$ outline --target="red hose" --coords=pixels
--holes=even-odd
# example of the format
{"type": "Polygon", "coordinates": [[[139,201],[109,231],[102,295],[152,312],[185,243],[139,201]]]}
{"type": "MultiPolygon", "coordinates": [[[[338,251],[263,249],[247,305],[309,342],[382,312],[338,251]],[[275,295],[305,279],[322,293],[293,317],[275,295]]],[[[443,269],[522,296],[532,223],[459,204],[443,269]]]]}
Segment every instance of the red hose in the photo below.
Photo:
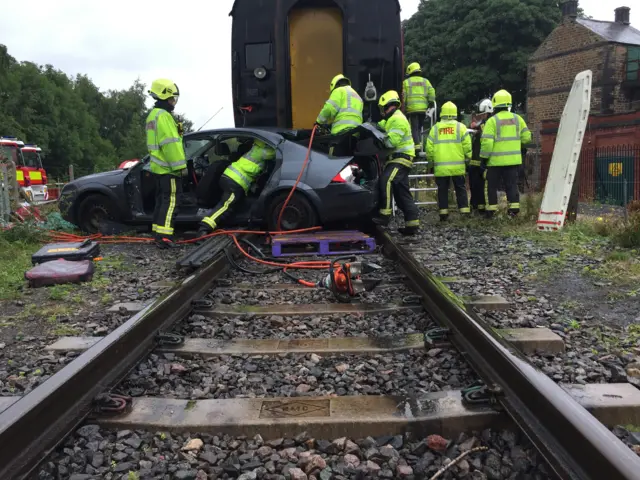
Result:
{"type": "Polygon", "coordinates": [[[295,183],[292,188],[281,209],[278,219],[277,223],[277,227],[278,231],[282,231],[281,228],[281,222],[284,210],[285,210],[298,185],[310,159],[311,148],[317,127],[317,125],[314,125],[311,135],[305,159],[302,167],[297,178],[295,183]]]}

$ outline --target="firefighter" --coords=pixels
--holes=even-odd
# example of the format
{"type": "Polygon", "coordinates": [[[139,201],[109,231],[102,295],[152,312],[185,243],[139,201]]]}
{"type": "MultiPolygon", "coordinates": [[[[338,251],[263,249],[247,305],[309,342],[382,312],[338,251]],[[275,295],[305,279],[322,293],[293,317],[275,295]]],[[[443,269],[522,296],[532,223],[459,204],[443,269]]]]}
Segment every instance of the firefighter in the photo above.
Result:
{"type": "Polygon", "coordinates": [[[179,97],[179,89],[175,83],[167,79],[156,79],[152,84],[148,94],[156,100],[154,107],[149,114],[146,120],[146,127],[147,145],[150,156],[150,168],[155,180],[156,195],[152,229],[158,247],[162,248],[175,247],[173,240],[174,236],[174,221],[176,214],[178,200],[182,190],[182,176],[187,175],[187,165],[181,136],[178,130],[178,126],[171,113],[174,109],[179,97]]]}
{"type": "Polygon", "coordinates": [[[409,174],[412,167],[415,154],[414,142],[411,133],[411,128],[407,119],[400,109],[400,97],[396,91],[390,90],[380,97],[379,103],[382,119],[379,124],[387,133],[385,143],[387,147],[394,150],[386,160],[381,180],[381,204],[380,215],[373,218],[374,223],[385,226],[389,223],[392,212],[391,202],[393,197],[404,215],[405,227],[398,229],[402,235],[415,235],[419,229],[419,211],[410,192],[409,181],[409,174]]]}
{"type": "Polygon", "coordinates": [[[508,212],[510,216],[516,216],[520,210],[518,181],[519,173],[522,163],[522,146],[531,142],[532,136],[530,131],[522,117],[512,112],[512,95],[504,90],[500,90],[492,97],[492,103],[494,114],[485,124],[481,138],[481,147],[480,156],[482,169],[486,171],[485,178],[487,183],[485,199],[487,217],[492,217],[498,209],[498,188],[502,179],[504,182],[508,204],[508,212]]]}
{"type": "Polygon", "coordinates": [[[422,149],[422,132],[429,105],[435,101],[435,90],[429,80],[423,77],[420,63],[414,62],[407,67],[406,74],[406,78],[403,83],[402,101],[405,112],[410,122],[415,146],[416,149],[422,149]]]}
{"type": "MultiPolygon", "coordinates": [[[[323,127],[330,127],[331,135],[338,135],[343,134],[363,123],[363,112],[364,104],[362,99],[359,95],[351,86],[350,80],[342,74],[338,74],[332,80],[330,84],[330,97],[325,103],[316,120],[316,125],[323,127]]],[[[331,149],[330,154],[338,156],[345,155],[349,155],[351,150],[351,143],[350,136],[345,136],[337,141],[336,145],[331,149]]]]}
{"type": "Polygon", "coordinates": [[[265,170],[267,163],[275,158],[275,149],[256,139],[253,143],[251,149],[240,158],[225,169],[219,180],[219,188],[223,192],[220,200],[216,206],[205,214],[198,232],[199,237],[206,235],[214,231],[218,225],[231,216],[242,202],[257,179],[265,170]]]}
{"type": "Polygon", "coordinates": [[[470,203],[472,211],[476,213],[484,213],[485,209],[485,185],[484,172],[481,166],[480,155],[482,131],[486,122],[493,112],[493,107],[490,99],[484,99],[477,104],[477,110],[476,121],[472,126],[476,131],[472,143],[472,156],[469,165],[468,171],[471,196],[470,203]]]}
{"type": "Polygon", "coordinates": [[[468,202],[466,186],[466,162],[471,158],[472,150],[471,138],[465,125],[457,121],[458,113],[456,105],[451,102],[446,102],[441,109],[441,119],[431,129],[426,141],[426,155],[428,160],[434,163],[434,173],[438,190],[438,207],[441,221],[446,221],[449,215],[448,204],[449,187],[452,181],[455,190],[458,209],[461,214],[469,214],[470,210],[468,202]]]}

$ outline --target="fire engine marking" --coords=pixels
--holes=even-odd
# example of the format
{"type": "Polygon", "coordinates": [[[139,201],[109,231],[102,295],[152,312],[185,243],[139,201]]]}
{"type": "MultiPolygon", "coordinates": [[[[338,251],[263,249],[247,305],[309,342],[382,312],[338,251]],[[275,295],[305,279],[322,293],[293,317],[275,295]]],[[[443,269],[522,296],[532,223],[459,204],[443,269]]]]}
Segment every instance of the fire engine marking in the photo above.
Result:
{"type": "Polygon", "coordinates": [[[263,401],[261,407],[260,418],[275,418],[298,417],[330,417],[330,399],[325,400],[285,401],[263,401]]]}

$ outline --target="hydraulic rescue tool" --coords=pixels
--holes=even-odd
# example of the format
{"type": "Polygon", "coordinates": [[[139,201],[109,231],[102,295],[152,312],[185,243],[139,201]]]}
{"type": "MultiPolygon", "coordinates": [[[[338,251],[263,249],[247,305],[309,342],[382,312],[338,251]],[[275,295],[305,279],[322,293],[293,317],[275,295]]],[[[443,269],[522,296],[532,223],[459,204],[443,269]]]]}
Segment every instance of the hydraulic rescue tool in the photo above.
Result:
{"type": "Polygon", "coordinates": [[[381,283],[382,279],[363,279],[362,276],[379,270],[383,267],[372,263],[362,262],[356,262],[357,257],[342,257],[331,262],[328,275],[316,284],[317,287],[329,289],[340,302],[349,303],[353,297],[361,293],[372,290],[381,283]],[[342,261],[343,263],[337,264],[342,261]]]}

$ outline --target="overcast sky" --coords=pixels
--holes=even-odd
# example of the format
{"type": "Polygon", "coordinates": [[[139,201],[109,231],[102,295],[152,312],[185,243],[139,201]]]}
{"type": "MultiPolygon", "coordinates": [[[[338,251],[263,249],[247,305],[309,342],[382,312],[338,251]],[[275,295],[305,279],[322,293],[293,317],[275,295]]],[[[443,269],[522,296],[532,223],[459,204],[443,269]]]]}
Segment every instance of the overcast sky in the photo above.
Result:
{"type": "MultiPolygon", "coordinates": [[[[40,64],[49,64],[71,75],[86,73],[101,90],[128,88],[138,78],[149,86],[153,78],[162,77],[173,79],[179,86],[181,95],[177,110],[191,119],[197,129],[222,106],[223,110],[206,127],[212,128],[233,126],[231,99],[230,49],[231,19],[228,15],[234,0],[197,0],[167,1],[112,0],[103,4],[87,0],[22,0],[18,15],[0,15],[0,43],[7,45],[10,54],[20,61],[31,61],[40,64]]],[[[613,20],[616,6],[635,4],[629,0],[580,0],[580,5],[588,15],[600,20],[613,20]]],[[[417,10],[420,0],[400,0],[403,20],[409,17],[417,10]]],[[[639,25],[640,8],[631,9],[632,24],[639,25]]]]}

